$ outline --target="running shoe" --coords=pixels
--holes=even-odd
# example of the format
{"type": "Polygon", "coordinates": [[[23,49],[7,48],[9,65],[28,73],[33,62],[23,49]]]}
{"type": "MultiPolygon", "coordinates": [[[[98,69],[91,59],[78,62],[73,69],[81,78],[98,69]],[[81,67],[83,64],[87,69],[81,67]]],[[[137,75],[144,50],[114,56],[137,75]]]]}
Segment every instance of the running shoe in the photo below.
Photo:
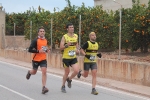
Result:
{"type": "Polygon", "coordinates": [[[43,85],[42,94],[48,93],[46,92],[50,91],[44,86],[43,85]]]}
{"type": "Polygon", "coordinates": [[[65,93],[66,93],[66,91],[65,86],[62,86],[61,89],[62,92],[65,93]]]}
{"type": "Polygon", "coordinates": [[[26,77],[27,80],[29,80],[31,75],[30,72],[31,71],[28,71],[26,77]]]}
{"type": "Polygon", "coordinates": [[[98,95],[98,93],[95,88],[93,88],[91,94],[96,95],[98,95]]]}
{"type": "Polygon", "coordinates": [[[82,77],[81,76],[81,71],[83,70],[80,70],[77,75],[78,78],[82,77]]]}
{"type": "Polygon", "coordinates": [[[67,77],[68,87],[71,88],[71,84],[72,80],[68,80],[70,79],[68,78],[67,77]]]}

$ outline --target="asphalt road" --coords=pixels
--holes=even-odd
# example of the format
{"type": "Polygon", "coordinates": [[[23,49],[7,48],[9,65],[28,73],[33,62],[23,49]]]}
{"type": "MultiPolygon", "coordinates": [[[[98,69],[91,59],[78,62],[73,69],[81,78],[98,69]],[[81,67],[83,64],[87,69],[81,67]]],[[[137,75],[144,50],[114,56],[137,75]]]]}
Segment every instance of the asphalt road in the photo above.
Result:
{"type": "Polygon", "coordinates": [[[100,86],[97,86],[96,88],[99,93],[98,95],[92,95],[91,92],[91,84],[83,82],[77,80],[73,80],[72,83],[72,87],[71,89],[66,86],[67,93],[62,93],[60,89],[61,88],[62,80],[62,76],[59,76],[48,73],[47,82],[47,87],[49,88],[49,92],[45,94],[42,94],[41,72],[39,72],[35,75],[32,75],[30,79],[31,80],[26,80],[25,75],[26,77],[27,71],[28,69],[21,66],[11,64],[3,62],[0,61],[0,100],[150,100],[150,98],[145,97],[138,95],[133,94],[120,91],[104,87],[100,86]]]}

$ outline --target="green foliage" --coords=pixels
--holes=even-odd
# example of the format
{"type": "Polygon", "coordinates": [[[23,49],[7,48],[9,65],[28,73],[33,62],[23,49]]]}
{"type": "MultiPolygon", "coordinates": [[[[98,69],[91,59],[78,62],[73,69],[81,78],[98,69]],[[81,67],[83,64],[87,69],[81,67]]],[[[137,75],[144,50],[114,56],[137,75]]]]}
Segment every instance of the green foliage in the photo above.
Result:
{"type": "MultiPolygon", "coordinates": [[[[81,23],[81,43],[82,45],[85,41],[89,40],[88,34],[92,31],[96,32],[97,37],[97,41],[100,46],[101,49],[118,49],[119,33],[119,25],[120,27],[119,18],[120,20],[119,10],[115,11],[116,12],[110,11],[106,11],[102,9],[102,6],[90,7],[85,7],[84,3],[79,7],[72,5],[71,4],[70,0],[66,0],[67,4],[69,5],[62,10],[58,12],[57,13],[55,7],[54,9],[54,13],[49,12],[51,11],[46,11],[42,8],[39,6],[37,11],[33,8],[23,13],[13,14],[6,14],[6,34],[9,35],[13,35],[13,23],[16,23],[16,34],[19,35],[25,35],[26,39],[30,39],[30,21],[32,21],[32,39],[36,37],[37,33],[38,27],[43,26],[45,27],[46,32],[46,36],[50,42],[51,36],[50,38],[51,28],[51,19],[53,20],[53,24],[52,28],[53,34],[53,43],[58,43],[61,39],[62,35],[66,33],[66,27],[65,29],[66,24],[70,22],[74,24],[75,29],[75,33],[79,34],[79,16],[81,15],[82,22],[81,23]]],[[[143,4],[141,5],[138,0],[133,0],[134,3],[132,8],[125,9],[123,8],[121,9],[122,13],[122,22],[121,20],[122,25],[121,36],[122,34],[121,43],[122,49],[132,49],[130,50],[135,51],[141,48],[141,52],[148,52],[148,47],[150,43],[150,1],[147,8],[147,6],[143,4]]]]}
{"type": "Polygon", "coordinates": [[[24,35],[24,31],[23,33],[22,29],[23,31],[25,26],[24,25],[26,22],[27,18],[26,13],[20,13],[16,14],[15,13],[11,14],[6,14],[6,35],[13,35],[14,34],[14,22],[16,26],[15,28],[16,32],[15,33],[17,35],[24,35]]]}

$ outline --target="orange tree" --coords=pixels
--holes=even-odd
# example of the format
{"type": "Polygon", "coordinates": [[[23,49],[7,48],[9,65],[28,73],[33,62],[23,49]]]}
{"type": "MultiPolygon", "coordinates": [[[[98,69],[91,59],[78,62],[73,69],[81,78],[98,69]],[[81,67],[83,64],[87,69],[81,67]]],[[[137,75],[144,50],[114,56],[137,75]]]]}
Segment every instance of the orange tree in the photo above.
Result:
{"type": "MultiPolygon", "coordinates": [[[[126,49],[130,48],[133,51],[137,51],[135,50],[141,49],[141,52],[148,52],[148,46],[150,41],[149,36],[149,21],[150,23],[149,18],[149,7],[146,7],[143,3],[141,6],[138,0],[133,6],[132,8],[124,9],[122,9],[122,39],[121,37],[122,41],[122,48],[126,49]]],[[[116,23],[119,23],[119,11],[116,11],[115,15],[115,19],[116,23]]],[[[116,41],[115,43],[117,43],[116,41]]]]}
{"type": "Polygon", "coordinates": [[[44,9],[42,8],[40,8],[39,11],[33,10],[35,9],[31,10],[27,10],[27,15],[25,16],[28,16],[28,19],[25,24],[25,28],[24,32],[26,33],[25,36],[26,39],[30,39],[30,28],[31,28],[30,23],[32,20],[32,34],[31,38],[33,39],[37,36],[37,32],[39,27],[42,26],[44,27],[46,32],[46,36],[48,39],[49,41],[50,39],[50,25],[51,13],[48,11],[44,11],[44,9]]]}
{"type": "MultiPolygon", "coordinates": [[[[146,7],[144,6],[139,5],[139,2],[136,3],[138,4],[134,4],[132,9],[131,9],[129,13],[132,18],[130,19],[131,25],[130,23],[130,27],[132,30],[132,35],[130,35],[131,37],[131,41],[130,39],[131,43],[131,47],[132,51],[135,51],[140,48],[143,53],[143,48],[145,48],[148,42],[147,39],[147,35],[148,37],[147,32],[147,28],[146,21],[145,19],[147,15],[145,14],[147,14],[146,11],[146,7]]],[[[147,51],[145,50],[144,50],[145,52],[147,51]]]]}
{"type": "Polygon", "coordinates": [[[141,52],[148,52],[148,46],[150,41],[149,38],[149,33],[148,31],[149,23],[148,19],[149,15],[147,12],[148,12],[148,9],[144,4],[140,5],[138,0],[137,4],[133,5],[133,7],[130,12],[130,13],[133,17],[131,21],[132,25],[132,27],[131,27],[133,32],[132,33],[131,40],[132,44],[131,47],[133,51],[136,51],[137,49],[141,49],[141,52]]]}
{"type": "MultiPolygon", "coordinates": [[[[121,9],[122,13],[121,28],[121,48],[124,49],[128,50],[128,49],[132,47],[131,45],[133,41],[132,40],[132,35],[134,31],[133,30],[133,24],[135,24],[131,21],[134,20],[134,14],[131,10],[133,9],[128,8],[130,9],[125,9],[123,8],[121,9]]],[[[117,23],[118,29],[119,32],[120,23],[119,20],[120,22],[120,14],[119,16],[120,11],[118,10],[115,12],[114,19],[116,22],[114,23],[117,23]]],[[[116,44],[115,45],[117,48],[118,42],[117,42],[119,39],[119,33],[118,35],[114,37],[117,39],[114,39],[116,44]]]]}
{"type": "Polygon", "coordinates": [[[26,21],[27,20],[26,13],[16,13],[18,14],[15,13],[11,14],[7,13],[6,16],[6,35],[13,35],[14,33],[14,22],[16,26],[15,29],[15,34],[18,35],[24,35],[24,32],[21,30],[24,30],[24,24],[26,21]]]}
{"type": "MultiPolygon", "coordinates": [[[[67,0],[68,4],[69,5],[62,10],[63,11],[57,12],[56,12],[54,8],[54,13],[50,13],[49,11],[45,11],[44,9],[39,7],[39,11],[36,11],[34,8],[26,11],[24,14],[25,20],[23,18],[24,23],[22,23],[24,26],[23,32],[25,33],[25,37],[26,39],[30,39],[30,21],[32,21],[32,39],[36,37],[37,35],[37,30],[39,26],[44,26],[46,31],[46,35],[48,38],[49,41],[50,39],[50,20],[52,17],[53,21],[53,28],[52,26],[53,32],[53,43],[57,42],[55,41],[61,39],[62,35],[66,33],[66,27],[65,29],[66,24],[70,22],[74,24],[75,28],[75,33],[79,34],[79,15],[83,16],[82,17],[82,21],[81,26],[82,28],[81,33],[81,40],[82,45],[85,41],[89,40],[88,38],[88,34],[92,31],[96,32],[97,36],[97,40],[100,46],[100,48],[106,49],[111,48],[113,48],[115,43],[114,38],[117,35],[115,35],[117,32],[115,28],[116,27],[118,27],[115,25],[113,13],[108,14],[106,11],[103,11],[101,6],[93,7],[85,7],[84,3],[80,6],[82,7],[76,7],[75,5],[71,6],[70,0],[67,0]]],[[[17,21],[18,22],[21,20],[17,18],[16,17],[17,15],[16,13],[14,16],[14,20],[16,18],[17,21]]],[[[24,16],[20,16],[19,14],[19,17],[23,17],[24,16]]]]}
{"type": "MultiPolygon", "coordinates": [[[[37,33],[38,27],[43,26],[45,27],[46,32],[46,36],[50,42],[51,37],[50,36],[51,23],[51,19],[53,19],[53,24],[52,28],[53,36],[53,44],[58,43],[59,43],[60,39],[61,39],[62,35],[66,33],[66,24],[70,22],[74,24],[75,29],[75,33],[79,34],[79,16],[81,15],[82,20],[81,25],[81,43],[82,45],[85,41],[89,40],[88,35],[91,31],[95,32],[97,36],[97,41],[99,44],[101,49],[109,49],[111,48],[118,49],[119,23],[119,11],[114,11],[116,12],[110,11],[110,12],[103,10],[102,11],[102,6],[92,7],[85,7],[84,3],[79,7],[75,6],[75,5],[71,6],[71,4],[70,0],[65,0],[68,2],[68,6],[66,7],[62,10],[58,12],[57,13],[55,7],[54,9],[54,13],[49,12],[51,11],[46,11],[42,8],[39,5],[39,8],[37,12],[33,7],[32,11],[31,9],[21,14],[7,14],[6,19],[6,33],[8,34],[10,30],[12,34],[13,32],[13,23],[15,22],[18,27],[23,26],[20,30],[20,32],[18,33],[25,35],[26,39],[30,39],[30,21],[32,21],[32,39],[36,37],[37,33]]],[[[140,5],[138,1],[137,3],[134,4],[132,8],[126,9],[122,9],[122,49],[132,49],[132,51],[136,51],[140,48],[142,52],[147,52],[149,43],[150,43],[149,34],[150,30],[149,26],[150,22],[150,2],[147,8],[145,5],[140,5]]]]}
{"type": "MultiPolygon", "coordinates": [[[[143,16],[144,21],[141,23],[143,27],[142,30],[143,41],[141,47],[141,51],[144,52],[148,52],[148,47],[150,43],[150,0],[149,0],[148,5],[148,6],[145,11],[145,13],[144,11],[145,16],[143,16]]],[[[141,5],[144,7],[145,7],[145,5],[141,5]]]]}
{"type": "MultiPolygon", "coordinates": [[[[34,8],[26,11],[24,14],[25,20],[23,20],[24,22],[24,29],[25,37],[26,39],[30,39],[30,21],[32,21],[32,39],[36,37],[37,35],[37,31],[39,26],[44,26],[46,31],[46,35],[48,38],[49,41],[50,39],[50,20],[52,17],[53,21],[53,28],[52,26],[53,32],[53,43],[61,39],[62,35],[66,33],[66,27],[65,29],[66,24],[70,22],[74,24],[75,28],[75,33],[79,34],[79,15],[83,16],[82,17],[82,21],[81,26],[82,27],[81,34],[82,45],[85,41],[89,40],[88,38],[88,34],[92,31],[96,32],[97,36],[97,40],[101,48],[107,49],[108,48],[113,48],[114,41],[113,40],[114,37],[117,32],[115,30],[114,26],[116,27],[114,23],[113,13],[109,14],[105,11],[103,11],[101,6],[93,7],[85,7],[84,2],[81,7],[76,7],[75,5],[71,6],[70,2],[68,2],[68,7],[65,7],[62,11],[58,12],[55,11],[55,9],[54,9],[54,13],[50,13],[49,11],[45,11],[44,9],[39,7],[39,11],[36,11],[34,8]]],[[[18,18],[18,22],[20,21],[18,18]]]]}
{"type": "Polygon", "coordinates": [[[81,43],[82,45],[85,41],[89,40],[88,35],[91,31],[92,31],[96,32],[97,36],[97,40],[101,48],[107,49],[108,48],[113,48],[113,39],[115,32],[116,34],[114,27],[113,29],[114,25],[113,14],[112,15],[107,13],[106,11],[103,11],[101,6],[98,6],[93,8],[89,7],[85,7],[84,2],[81,7],[76,7],[74,4],[72,7],[69,1],[69,6],[64,8],[61,12],[54,12],[53,17],[52,15],[54,23],[53,24],[53,36],[55,40],[60,40],[62,36],[62,35],[66,33],[66,24],[70,22],[74,24],[75,29],[75,33],[79,34],[79,16],[81,15],[81,35],[81,43]]]}

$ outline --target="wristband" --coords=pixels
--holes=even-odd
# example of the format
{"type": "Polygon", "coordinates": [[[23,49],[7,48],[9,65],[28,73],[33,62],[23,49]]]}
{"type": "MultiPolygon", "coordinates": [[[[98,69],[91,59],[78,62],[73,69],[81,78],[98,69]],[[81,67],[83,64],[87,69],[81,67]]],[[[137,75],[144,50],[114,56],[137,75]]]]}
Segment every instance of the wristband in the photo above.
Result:
{"type": "Polygon", "coordinates": [[[64,48],[68,48],[68,44],[63,45],[66,47],[64,48]]]}

